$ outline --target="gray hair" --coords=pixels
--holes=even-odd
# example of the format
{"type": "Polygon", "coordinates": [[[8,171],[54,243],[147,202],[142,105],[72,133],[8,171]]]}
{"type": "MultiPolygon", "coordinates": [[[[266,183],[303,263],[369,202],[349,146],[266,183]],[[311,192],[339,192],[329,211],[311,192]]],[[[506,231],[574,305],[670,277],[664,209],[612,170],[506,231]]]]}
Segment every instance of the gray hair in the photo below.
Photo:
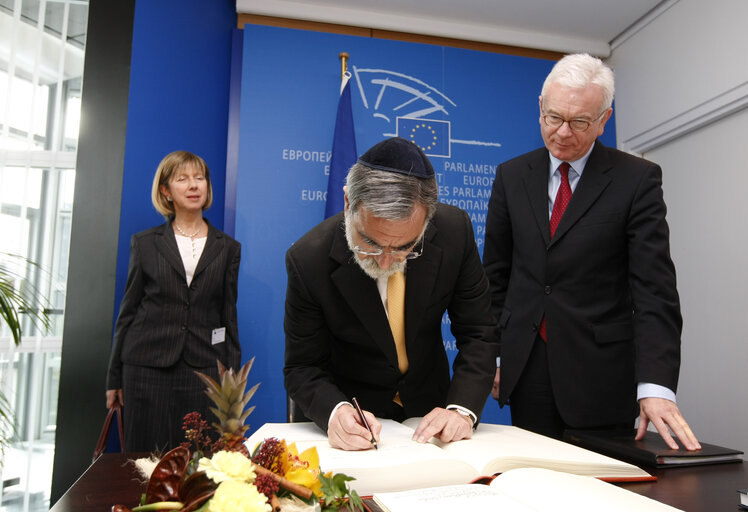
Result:
{"type": "Polygon", "coordinates": [[[430,220],[435,213],[438,201],[438,187],[435,177],[424,179],[392,172],[377,170],[357,162],[349,171],[346,182],[350,211],[355,214],[362,205],[373,216],[389,220],[403,220],[411,217],[415,204],[420,203],[426,210],[426,221],[430,220]]]}
{"type": "Polygon", "coordinates": [[[577,89],[584,88],[591,84],[599,85],[603,91],[603,110],[610,108],[612,104],[614,95],[614,75],[612,70],[599,59],[588,54],[569,54],[558,61],[546,78],[540,95],[545,98],[547,88],[553,83],[557,83],[563,86],[577,89]]]}

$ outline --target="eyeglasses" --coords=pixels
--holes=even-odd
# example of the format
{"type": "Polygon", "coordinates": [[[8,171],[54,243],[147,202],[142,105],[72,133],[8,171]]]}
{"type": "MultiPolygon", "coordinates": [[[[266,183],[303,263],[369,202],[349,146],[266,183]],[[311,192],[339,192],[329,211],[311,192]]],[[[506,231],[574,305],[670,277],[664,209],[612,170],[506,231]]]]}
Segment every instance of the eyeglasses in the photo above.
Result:
{"type": "Polygon", "coordinates": [[[554,128],[560,128],[564,123],[568,123],[571,130],[575,132],[586,132],[594,122],[601,118],[607,109],[606,109],[598,116],[592,120],[581,119],[579,118],[569,120],[554,114],[543,114],[542,118],[547,126],[554,128]]]}
{"type": "Polygon", "coordinates": [[[420,249],[416,251],[400,250],[385,250],[381,248],[363,248],[357,245],[352,248],[353,251],[362,256],[371,256],[375,257],[379,256],[386,255],[398,260],[412,260],[420,257],[423,253],[424,246],[423,246],[422,239],[414,245],[413,249],[420,244],[420,249]]]}

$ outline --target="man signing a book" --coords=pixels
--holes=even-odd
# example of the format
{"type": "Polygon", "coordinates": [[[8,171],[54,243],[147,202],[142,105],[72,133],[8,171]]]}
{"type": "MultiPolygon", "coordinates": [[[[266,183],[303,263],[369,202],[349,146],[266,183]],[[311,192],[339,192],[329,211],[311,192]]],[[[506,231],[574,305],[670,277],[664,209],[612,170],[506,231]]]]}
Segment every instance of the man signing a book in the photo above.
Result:
{"type": "Polygon", "coordinates": [[[382,427],[374,416],[401,421],[407,417],[424,416],[412,438],[421,443],[435,436],[445,442],[470,438],[492,386],[497,349],[496,322],[491,313],[488,282],[481,264],[470,219],[464,211],[438,202],[438,187],[432,165],[421,149],[410,141],[396,137],[382,141],[368,150],[349,171],[344,192],[345,210],[314,227],[289,249],[286,256],[288,280],[284,324],[286,335],[284,382],[290,397],[309,419],[327,432],[330,445],[347,450],[372,449],[382,427]],[[452,379],[441,333],[444,311],[448,313],[458,352],[454,361],[452,379]],[[365,423],[350,402],[356,397],[364,410],[365,423]]]}

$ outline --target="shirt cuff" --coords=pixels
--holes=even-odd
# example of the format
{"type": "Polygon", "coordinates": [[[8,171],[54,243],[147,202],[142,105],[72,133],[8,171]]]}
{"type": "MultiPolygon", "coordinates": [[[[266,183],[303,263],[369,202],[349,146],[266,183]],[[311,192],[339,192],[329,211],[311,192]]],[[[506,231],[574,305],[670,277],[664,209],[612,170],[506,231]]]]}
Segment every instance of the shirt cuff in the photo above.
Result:
{"type": "Polygon", "coordinates": [[[450,404],[445,408],[448,410],[453,410],[464,416],[469,417],[472,421],[474,429],[476,426],[477,420],[477,416],[470,410],[464,407],[454,404],[450,404]]]}
{"type": "Polygon", "coordinates": [[[328,431],[329,429],[330,423],[336,412],[341,406],[346,405],[350,405],[352,408],[353,406],[351,403],[346,401],[342,401],[336,405],[330,414],[330,415],[328,419],[328,431]]]}
{"type": "Polygon", "coordinates": [[[501,365],[501,357],[499,356],[500,357],[496,357],[496,366],[498,369],[501,365]]]}
{"type": "Polygon", "coordinates": [[[651,383],[638,383],[637,390],[637,400],[640,400],[644,398],[661,398],[669,400],[676,403],[676,396],[674,392],[667,387],[651,383]]]}

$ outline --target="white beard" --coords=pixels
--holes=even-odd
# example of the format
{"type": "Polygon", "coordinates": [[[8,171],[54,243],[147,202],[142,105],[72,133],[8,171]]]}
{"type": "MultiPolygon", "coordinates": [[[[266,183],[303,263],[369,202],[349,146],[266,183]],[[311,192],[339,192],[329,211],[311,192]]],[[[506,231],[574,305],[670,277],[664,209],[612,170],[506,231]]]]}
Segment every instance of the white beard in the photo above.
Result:
{"type": "Polygon", "coordinates": [[[397,272],[402,272],[406,269],[407,260],[399,261],[393,261],[388,269],[382,269],[373,257],[361,257],[353,248],[355,244],[352,237],[352,223],[350,219],[350,215],[347,211],[345,214],[345,233],[348,246],[355,258],[357,264],[368,276],[375,280],[382,278],[387,278],[391,275],[397,272]]]}

